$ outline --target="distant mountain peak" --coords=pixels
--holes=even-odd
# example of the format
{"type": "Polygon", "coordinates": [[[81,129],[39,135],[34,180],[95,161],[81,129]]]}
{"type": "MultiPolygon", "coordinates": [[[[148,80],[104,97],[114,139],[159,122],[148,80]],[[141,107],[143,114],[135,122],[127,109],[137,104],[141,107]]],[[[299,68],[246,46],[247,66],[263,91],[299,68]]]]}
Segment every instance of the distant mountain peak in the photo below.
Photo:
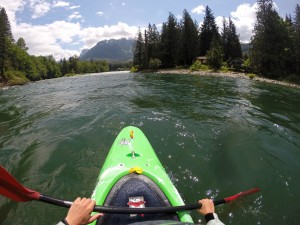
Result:
{"type": "Polygon", "coordinates": [[[85,49],[81,51],[80,58],[82,60],[89,60],[93,59],[98,60],[119,61],[125,61],[133,59],[133,45],[135,41],[134,39],[130,39],[123,38],[119,39],[111,39],[105,40],[98,42],[95,46],[90,49],[85,49]]]}

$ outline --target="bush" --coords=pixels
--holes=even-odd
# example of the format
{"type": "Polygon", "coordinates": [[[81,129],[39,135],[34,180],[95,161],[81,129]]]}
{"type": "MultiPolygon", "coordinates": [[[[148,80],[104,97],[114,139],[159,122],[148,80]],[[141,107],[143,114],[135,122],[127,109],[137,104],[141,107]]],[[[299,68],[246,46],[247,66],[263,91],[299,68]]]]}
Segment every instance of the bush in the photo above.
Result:
{"type": "Polygon", "coordinates": [[[197,71],[201,70],[201,67],[202,65],[200,60],[196,60],[190,67],[189,69],[192,71],[197,71]]]}
{"type": "Polygon", "coordinates": [[[158,59],[157,58],[153,59],[151,58],[149,61],[149,68],[155,70],[157,70],[161,65],[161,61],[158,59]]]}
{"type": "Polygon", "coordinates": [[[220,70],[225,73],[229,71],[229,68],[226,66],[221,66],[220,70]]]}
{"type": "Polygon", "coordinates": [[[131,66],[130,72],[133,73],[137,73],[139,71],[139,67],[137,66],[133,66],[132,68],[131,66]]]}
{"type": "Polygon", "coordinates": [[[251,74],[247,74],[247,75],[250,79],[254,79],[256,76],[256,74],[250,73],[251,74]]]}
{"type": "Polygon", "coordinates": [[[20,71],[14,71],[8,70],[10,71],[5,72],[5,75],[7,79],[8,84],[11,85],[21,85],[26,83],[30,81],[26,78],[26,77],[24,73],[20,71]]]}

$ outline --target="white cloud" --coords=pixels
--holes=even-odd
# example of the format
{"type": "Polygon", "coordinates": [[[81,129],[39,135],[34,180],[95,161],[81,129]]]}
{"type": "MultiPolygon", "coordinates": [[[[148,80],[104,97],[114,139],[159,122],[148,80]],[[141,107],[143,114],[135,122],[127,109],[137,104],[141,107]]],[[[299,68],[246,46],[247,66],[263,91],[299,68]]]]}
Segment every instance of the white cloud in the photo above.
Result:
{"type": "Polygon", "coordinates": [[[82,7],[80,5],[77,5],[69,7],[69,9],[76,9],[82,7]]]}
{"type": "Polygon", "coordinates": [[[69,17],[68,15],[68,19],[69,21],[75,19],[81,19],[82,17],[79,12],[76,12],[72,13],[69,17]]]}
{"type": "Polygon", "coordinates": [[[128,38],[135,38],[139,27],[130,26],[125,23],[119,22],[115,25],[110,26],[82,28],[79,22],[56,21],[50,24],[40,25],[34,25],[26,23],[18,24],[16,28],[13,32],[13,34],[16,40],[20,37],[24,38],[29,49],[29,54],[37,55],[53,55],[56,60],[64,58],[68,58],[74,55],[80,55],[79,48],[77,51],[68,49],[66,46],[71,47],[74,42],[77,42],[77,45],[82,46],[81,49],[93,47],[99,41],[112,38],[117,39],[125,37],[128,38]]]}
{"type": "Polygon", "coordinates": [[[67,7],[71,4],[69,2],[61,1],[54,1],[52,7],[67,7]]]}
{"type": "Polygon", "coordinates": [[[0,6],[5,8],[7,14],[9,18],[12,27],[12,29],[15,23],[16,23],[16,19],[15,14],[17,11],[22,11],[26,3],[24,0],[1,0],[0,6]]]}
{"type": "Polygon", "coordinates": [[[89,48],[93,47],[96,43],[102,40],[109,39],[113,39],[111,38],[117,39],[125,37],[128,38],[135,38],[138,31],[138,27],[134,26],[130,26],[125,23],[119,22],[115,25],[109,26],[105,25],[104,27],[90,27],[82,29],[81,35],[81,39],[84,43],[83,49],[84,48],[89,48]]]}
{"type": "Polygon", "coordinates": [[[240,40],[243,42],[249,42],[251,37],[253,33],[252,32],[254,28],[255,22],[256,24],[256,19],[257,3],[253,4],[252,6],[249,4],[244,3],[238,6],[236,11],[235,12],[231,12],[232,20],[234,23],[237,29],[237,31],[240,35],[240,40]]]}
{"type": "Polygon", "coordinates": [[[51,24],[43,25],[33,25],[25,23],[19,24],[15,33],[15,37],[22,37],[26,40],[26,44],[29,48],[29,54],[38,55],[53,55],[56,59],[67,58],[75,54],[79,54],[80,52],[61,48],[63,44],[71,43],[80,33],[81,28],[79,23],[72,23],[64,21],[57,21],[51,24]]]}
{"type": "Polygon", "coordinates": [[[122,3],[122,6],[125,6],[125,3],[122,3]]]}
{"type": "Polygon", "coordinates": [[[202,5],[197,6],[196,8],[192,9],[192,11],[190,12],[194,13],[199,14],[204,14],[205,10],[205,7],[202,5]]]}
{"type": "MultiPolygon", "coordinates": [[[[230,13],[232,21],[233,21],[236,27],[237,33],[240,37],[241,42],[250,42],[250,38],[251,38],[253,34],[252,32],[256,21],[256,17],[257,5],[256,3],[251,6],[251,5],[247,3],[243,3],[237,7],[236,11],[234,11],[230,13]]],[[[220,28],[224,27],[223,26],[223,17],[218,16],[220,17],[216,17],[216,22],[219,28],[219,31],[221,32],[220,28]]]]}
{"type": "Polygon", "coordinates": [[[32,17],[34,19],[38,18],[46,14],[51,8],[51,4],[43,0],[29,0],[29,6],[33,12],[32,17]]]}
{"type": "Polygon", "coordinates": [[[104,14],[104,13],[100,11],[95,14],[101,16],[104,14]]]}

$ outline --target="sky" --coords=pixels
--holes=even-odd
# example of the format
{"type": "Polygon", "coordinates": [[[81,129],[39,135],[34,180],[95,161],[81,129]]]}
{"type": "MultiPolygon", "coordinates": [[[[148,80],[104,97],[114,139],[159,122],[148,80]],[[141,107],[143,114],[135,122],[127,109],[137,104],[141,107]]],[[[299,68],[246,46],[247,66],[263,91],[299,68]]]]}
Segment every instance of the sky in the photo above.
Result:
{"type": "MultiPolygon", "coordinates": [[[[252,35],[253,28],[256,20],[256,0],[0,0],[0,6],[5,8],[10,21],[13,35],[16,41],[20,36],[24,38],[28,48],[28,53],[34,55],[53,55],[55,59],[69,58],[71,56],[78,55],[84,49],[93,47],[97,42],[108,39],[133,38],[137,36],[138,28],[145,29],[149,23],[154,24],[160,29],[163,22],[166,22],[170,12],[180,21],[184,9],[186,9],[194,20],[200,25],[203,21],[205,8],[207,4],[212,11],[217,23],[221,28],[223,17],[231,17],[237,29],[241,42],[249,42],[252,35]]],[[[300,4],[300,0],[273,0],[276,9],[280,16],[284,17],[288,14],[294,16],[296,4],[300,4]]]]}

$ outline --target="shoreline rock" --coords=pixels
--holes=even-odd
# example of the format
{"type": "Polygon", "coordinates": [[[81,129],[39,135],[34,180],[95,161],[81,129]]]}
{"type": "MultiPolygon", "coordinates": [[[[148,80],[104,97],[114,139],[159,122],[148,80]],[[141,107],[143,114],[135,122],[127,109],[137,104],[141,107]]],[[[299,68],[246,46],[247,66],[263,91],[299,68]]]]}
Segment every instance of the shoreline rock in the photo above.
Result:
{"type": "Polygon", "coordinates": [[[191,71],[188,69],[162,69],[164,70],[160,70],[156,73],[165,74],[186,74],[191,75],[206,76],[225,77],[236,78],[252,80],[262,82],[277,84],[286,86],[291,87],[300,88],[300,85],[292,83],[290,83],[282,81],[274,80],[257,76],[251,79],[251,78],[244,73],[238,72],[221,72],[201,71],[191,71]]]}

